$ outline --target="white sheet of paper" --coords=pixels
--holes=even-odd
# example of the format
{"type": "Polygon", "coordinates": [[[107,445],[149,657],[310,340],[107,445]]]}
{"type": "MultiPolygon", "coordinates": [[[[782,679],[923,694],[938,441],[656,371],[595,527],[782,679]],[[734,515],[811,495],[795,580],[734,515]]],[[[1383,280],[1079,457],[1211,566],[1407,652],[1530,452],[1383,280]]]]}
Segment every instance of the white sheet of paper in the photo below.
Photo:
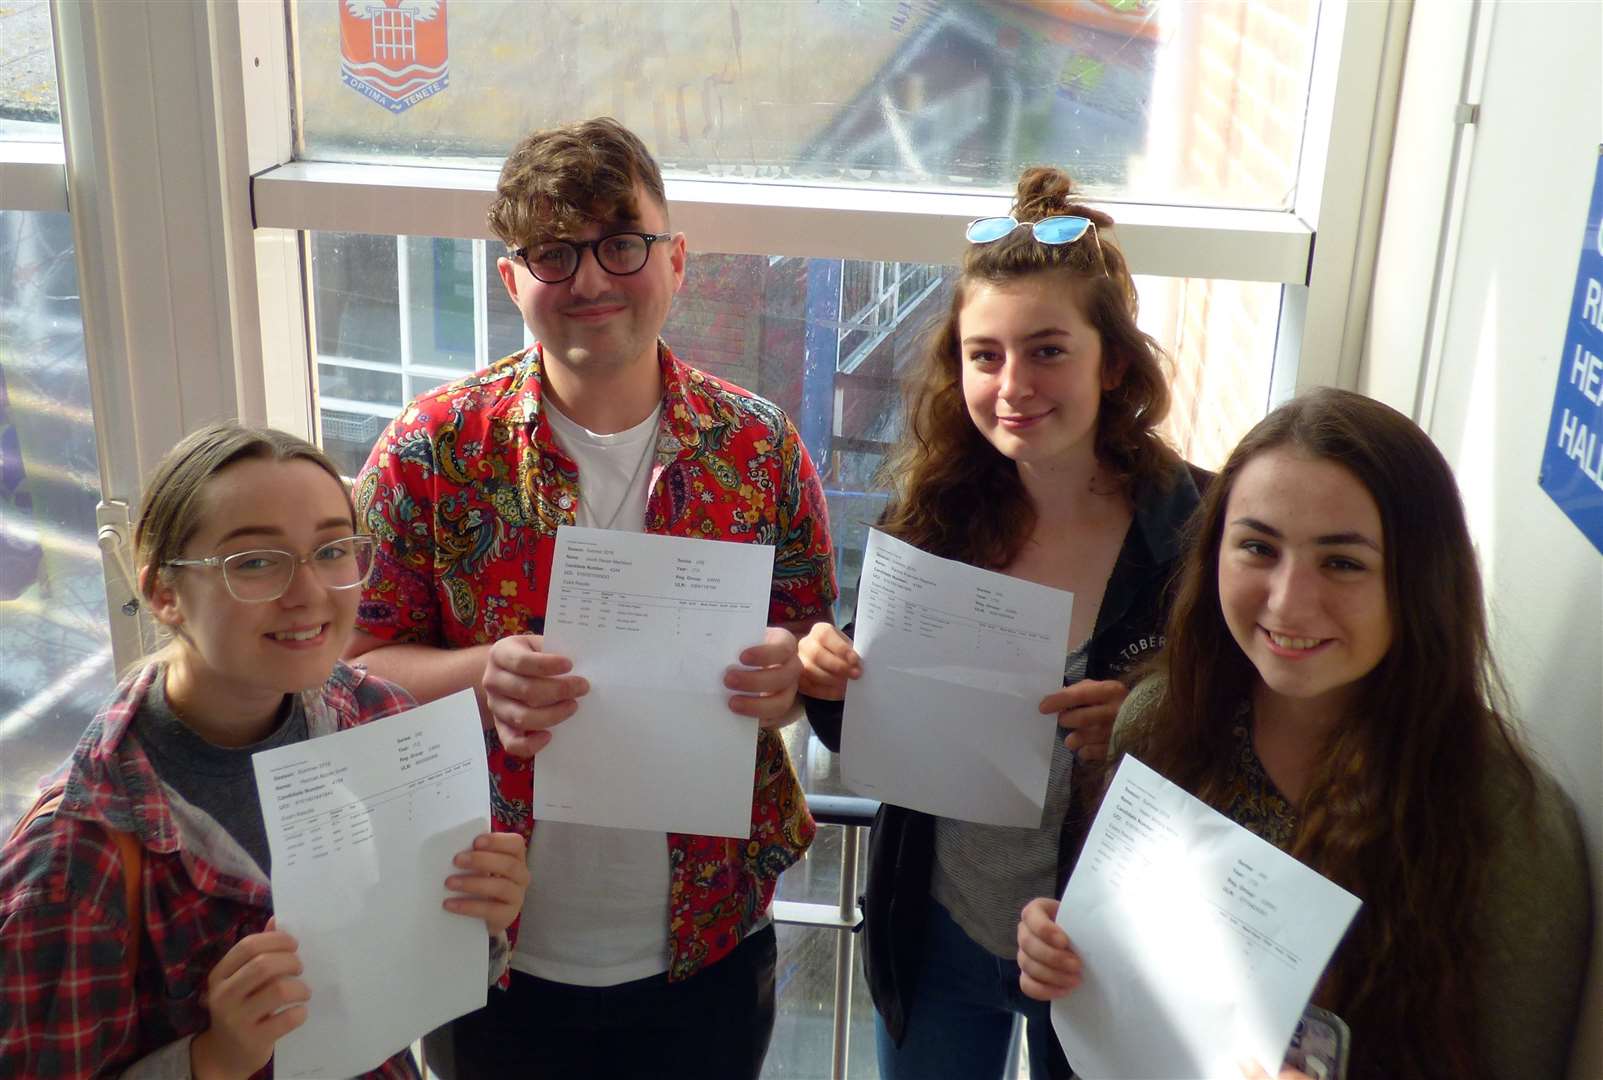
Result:
{"type": "Polygon", "coordinates": [[[874,529],[869,531],[859,592],[854,646],[863,660],[863,675],[847,689],[841,755],[845,783],[864,795],[931,814],[995,825],[1040,827],[1056,730],[1056,717],[1038,712],[1042,698],[1061,687],[1073,594],[931,555],[874,529]]]}
{"type": "Polygon", "coordinates": [[[252,757],[272,860],[271,884],[278,927],[294,936],[311,995],[306,1023],[276,1043],[274,1070],[278,1078],[352,1076],[374,1068],[428,1031],[487,1002],[489,950],[486,924],[442,909],[453,857],[489,828],[489,782],[483,733],[473,692],[465,691],[415,709],[338,733],[259,753],[252,757]]]}
{"type": "Polygon", "coordinates": [[[1127,755],[1117,770],[1062,899],[1058,920],[1084,961],[1084,982],[1068,997],[1052,1003],[1053,1024],[1069,1062],[1083,1080],[1240,1080],[1239,1063],[1252,1058],[1275,1077],[1303,1008],[1361,902],[1355,897],[1127,755]]]}
{"type": "Polygon", "coordinates": [[[534,757],[534,818],[591,825],[743,838],[749,835],[758,724],[729,710],[722,677],[744,649],[762,642],[767,624],[774,558],[772,546],[562,526],[558,529],[544,631],[545,651],[568,657],[591,685],[575,714],[553,729],[551,742],[534,757]]]}

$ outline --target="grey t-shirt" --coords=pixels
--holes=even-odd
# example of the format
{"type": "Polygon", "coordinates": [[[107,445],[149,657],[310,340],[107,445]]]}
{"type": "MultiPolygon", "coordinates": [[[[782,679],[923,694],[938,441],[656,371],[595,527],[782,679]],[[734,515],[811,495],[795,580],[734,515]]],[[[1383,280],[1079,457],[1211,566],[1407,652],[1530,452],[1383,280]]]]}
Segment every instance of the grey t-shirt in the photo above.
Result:
{"type": "MultiPolygon", "coordinates": [[[[1029,899],[1055,894],[1062,824],[1069,808],[1074,754],[1063,745],[1061,732],[1053,732],[1055,742],[1041,826],[1034,829],[988,825],[937,817],[934,830],[935,852],[930,892],[969,937],[996,956],[1011,960],[1017,953],[1016,930],[1020,912],[1029,899]]],[[[1065,686],[1084,679],[1088,657],[1088,641],[1070,654],[1065,663],[1065,686]]]]}
{"type": "Polygon", "coordinates": [[[285,695],[273,732],[258,742],[239,747],[222,747],[209,743],[185,725],[171,707],[165,693],[164,678],[156,678],[134,719],[134,729],[159,779],[189,803],[211,816],[256,862],[265,875],[270,871],[268,845],[251,757],[256,752],[306,740],[308,736],[307,719],[296,695],[285,695]]]}

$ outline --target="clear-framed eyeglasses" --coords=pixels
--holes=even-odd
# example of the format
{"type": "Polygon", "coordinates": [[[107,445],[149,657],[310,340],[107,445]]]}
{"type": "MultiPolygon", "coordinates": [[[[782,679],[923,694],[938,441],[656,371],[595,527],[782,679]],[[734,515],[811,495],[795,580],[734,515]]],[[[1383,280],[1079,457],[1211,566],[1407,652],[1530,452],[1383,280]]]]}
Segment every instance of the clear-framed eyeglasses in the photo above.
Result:
{"type": "Polygon", "coordinates": [[[515,249],[510,255],[523,262],[535,279],[548,284],[558,284],[576,275],[584,250],[591,250],[602,269],[613,276],[627,276],[639,272],[648,261],[653,244],[672,239],[673,233],[654,234],[636,231],[620,231],[589,241],[551,240],[515,249]]]}
{"type": "Polygon", "coordinates": [[[172,559],[162,564],[167,567],[197,567],[221,570],[226,588],[235,599],[249,603],[266,602],[278,599],[288,591],[298,567],[305,563],[325,587],[334,590],[347,590],[364,584],[373,566],[375,545],[372,537],[355,535],[323,543],[308,555],[301,555],[277,549],[255,549],[201,559],[172,559]]]}

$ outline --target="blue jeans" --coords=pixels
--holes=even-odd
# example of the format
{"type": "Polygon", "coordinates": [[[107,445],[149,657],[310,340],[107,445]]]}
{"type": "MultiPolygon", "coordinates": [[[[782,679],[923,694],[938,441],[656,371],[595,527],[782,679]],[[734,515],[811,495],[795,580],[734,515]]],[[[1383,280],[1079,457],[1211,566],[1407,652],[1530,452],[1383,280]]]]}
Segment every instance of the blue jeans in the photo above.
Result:
{"type": "Polygon", "coordinates": [[[1016,1013],[1027,1019],[1027,1043],[1031,1080],[1049,1080],[1051,1059],[1056,1056],[1062,1076],[1068,1074],[1051,1025],[1049,1004],[1026,998],[1019,988],[1019,968],[1014,960],[1001,960],[973,941],[953,920],[945,908],[931,899],[924,946],[924,963],[912,993],[905,1038],[898,1048],[876,1014],[876,1039],[881,1080],[1000,1080],[1006,1063],[1016,1013]]]}

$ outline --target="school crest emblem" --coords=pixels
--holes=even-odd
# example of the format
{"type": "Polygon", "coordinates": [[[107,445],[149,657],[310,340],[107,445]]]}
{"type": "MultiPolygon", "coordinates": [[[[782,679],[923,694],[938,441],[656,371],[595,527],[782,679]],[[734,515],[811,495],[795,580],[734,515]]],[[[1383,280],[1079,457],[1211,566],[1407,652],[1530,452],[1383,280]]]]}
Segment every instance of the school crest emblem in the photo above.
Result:
{"type": "Polygon", "coordinates": [[[444,90],[448,84],[446,0],[340,0],[342,82],[396,114],[444,90]]]}

